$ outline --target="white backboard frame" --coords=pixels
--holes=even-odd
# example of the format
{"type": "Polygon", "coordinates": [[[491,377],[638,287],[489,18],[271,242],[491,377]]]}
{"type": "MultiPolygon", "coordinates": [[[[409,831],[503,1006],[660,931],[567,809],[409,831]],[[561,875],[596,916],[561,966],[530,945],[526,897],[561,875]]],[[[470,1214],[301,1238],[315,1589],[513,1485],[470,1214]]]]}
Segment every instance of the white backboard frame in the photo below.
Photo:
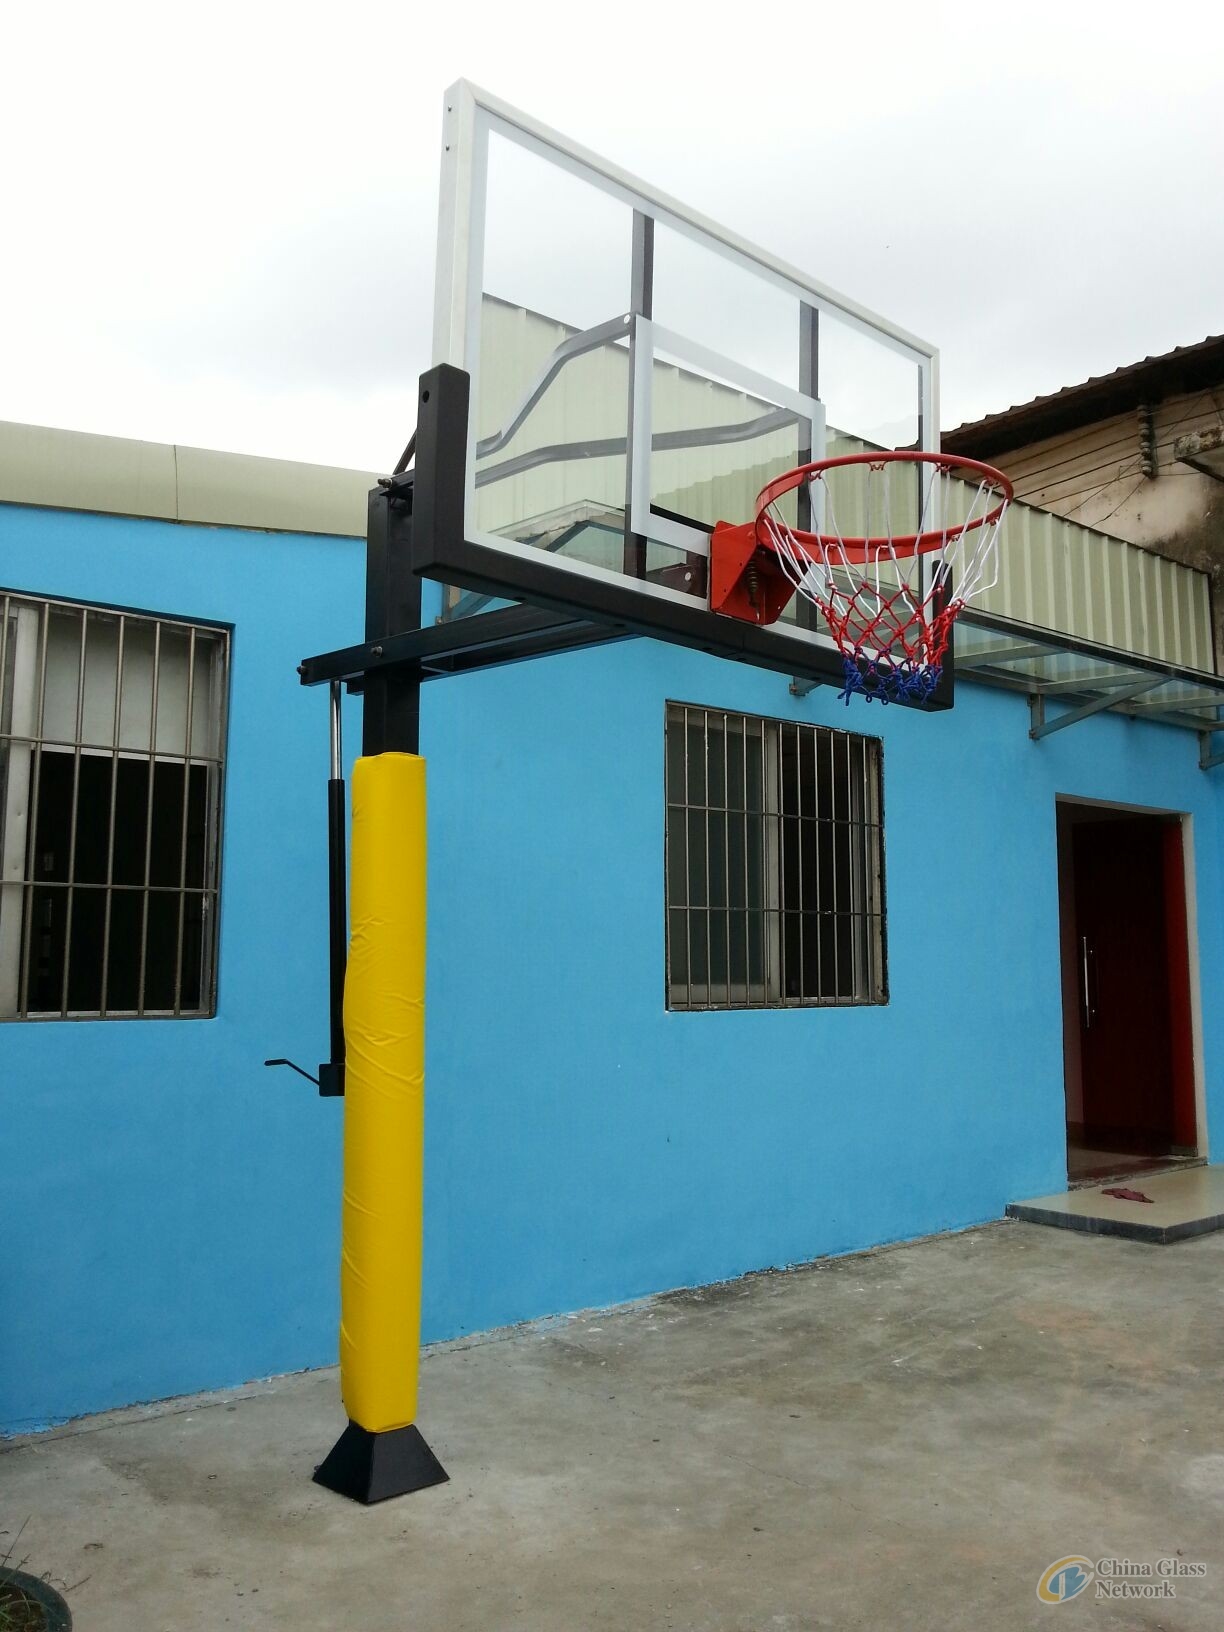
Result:
{"type": "MultiPolygon", "coordinates": [[[[938,451],[938,352],[932,345],[830,288],[471,83],[461,79],[445,94],[434,327],[434,364],[448,363],[470,374],[472,401],[478,401],[489,136],[494,133],[573,175],[642,214],[769,281],[798,300],[885,345],[916,366],[919,380],[919,446],[926,451],[938,451]]],[[[819,401],[760,375],[638,315],[634,319],[633,434],[627,447],[629,523],[634,533],[674,548],[708,555],[708,532],[650,513],[650,368],[655,344],[764,398],[798,412],[811,423],[813,457],[820,457],[824,444],[824,410],[819,401]]],[[[466,516],[469,540],[513,555],[535,554],[532,545],[475,527],[476,415],[469,422],[466,516]]],[[[557,562],[559,570],[626,584],[623,574],[568,557],[557,562]]],[[[692,606],[692,597],[662,584],[632,579],[635,591],[692,606]]],[[[812,630],[809,638],[823,643],[827,637],[812,630]]]]}

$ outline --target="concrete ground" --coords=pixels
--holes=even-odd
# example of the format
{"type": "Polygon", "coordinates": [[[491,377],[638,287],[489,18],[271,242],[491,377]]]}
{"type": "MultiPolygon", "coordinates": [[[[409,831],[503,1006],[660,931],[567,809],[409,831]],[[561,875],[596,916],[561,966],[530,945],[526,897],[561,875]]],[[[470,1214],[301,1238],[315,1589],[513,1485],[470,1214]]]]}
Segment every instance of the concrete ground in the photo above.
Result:
{"type": "Polygon", "coordinates": [[[1211,1629],[1224,1625],[1224,1235],[1159,1247],[1014,1222],[571,1318],[426,1355],[419,1423],[452,1476],[449,1484],[365,1510],[314,1486],[309,1475],[342,1426],[335,1373],[318,1373],[110,1416],[0,1447],[0,1530],[25,1525],[18,1551],[29,1570],[68,1582],[78,1632],[218,1632],[220,1628],[448,1632],[680,1629],[755,1632],[826,1628],[913,1632],[1068,1626],[1211,1629]],[[1046,1607],[1035,1596],[1042,1569],[1066,1554],[1207,1563],[1208,1576],[1179,1583],[1171,1601],[1093,1601],[1046,1607]]]}

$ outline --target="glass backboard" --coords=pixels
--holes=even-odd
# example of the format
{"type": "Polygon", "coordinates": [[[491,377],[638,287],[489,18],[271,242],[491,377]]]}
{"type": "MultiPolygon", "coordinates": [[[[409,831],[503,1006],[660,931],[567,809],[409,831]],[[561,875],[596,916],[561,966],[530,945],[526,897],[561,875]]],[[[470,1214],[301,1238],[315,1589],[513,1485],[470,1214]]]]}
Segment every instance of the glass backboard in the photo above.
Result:
{"type": "MultiPolygon", "coordinates": [[[[464,370],[470,379],[465,514],[466,539],[507,561],[532,559],[579,607],[595,585],[618,586],[659,621],[708,610],[709,539],[716,521],[749,521],[764,482],[800,462],[864,448],[937,448],[936,354],[931,347],[464,81],[446,92],[433,360],[464,370]]],[[[493,585],[447,590],[443,618],[478,615],[507,603],[493,585]]],[[[780,636],[827,649],[828,638],[791,607],[780,636]]]]}

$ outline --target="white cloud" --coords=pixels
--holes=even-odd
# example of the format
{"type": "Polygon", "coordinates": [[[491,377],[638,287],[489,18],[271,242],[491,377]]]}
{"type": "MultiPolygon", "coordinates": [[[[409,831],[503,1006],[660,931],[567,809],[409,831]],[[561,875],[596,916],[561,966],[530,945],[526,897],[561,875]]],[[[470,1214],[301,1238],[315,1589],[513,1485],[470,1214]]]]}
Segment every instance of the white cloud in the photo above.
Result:
{"type": "Polygon", "coordinates": [[[369,0],[351,6],[41,7],[8,21],[0,134],[6,158],[0,185],[0,417],[374,467],[392,462],[406,436],[416,374],[428,361],[441,91],[463,73],[942,346],[945,426],[1220,329],[1224,220],[1213,201],[1224,156],[1217,81],[1224,25],[1212,7],[1184,4],[1167,20],[1135,7],[878,4],[865,13],[708,11],[699,26],[691,6],[469,5],[420,11],[369,0]]]}

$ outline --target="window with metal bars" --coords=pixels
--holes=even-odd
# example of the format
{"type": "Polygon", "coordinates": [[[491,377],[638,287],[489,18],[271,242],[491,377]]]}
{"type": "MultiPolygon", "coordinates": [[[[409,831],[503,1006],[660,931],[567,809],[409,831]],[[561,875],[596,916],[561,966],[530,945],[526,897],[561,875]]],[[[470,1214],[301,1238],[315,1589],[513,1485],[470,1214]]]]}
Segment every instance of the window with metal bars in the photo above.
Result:
{"type": "Polygon", "coordinates": [[[220,829],[229,643],[228,631],[171,619],[0,592],[0,1019],[183,1017],[215,1013],[220,829]]]}
{"type": "Polygon", "coordinates": [[[666,877],[667,1004],[674,1009],[875,1004],[887,1002],[881,744],[875,739],[826,728],[670,703],[666,715],[666,877]]]}

